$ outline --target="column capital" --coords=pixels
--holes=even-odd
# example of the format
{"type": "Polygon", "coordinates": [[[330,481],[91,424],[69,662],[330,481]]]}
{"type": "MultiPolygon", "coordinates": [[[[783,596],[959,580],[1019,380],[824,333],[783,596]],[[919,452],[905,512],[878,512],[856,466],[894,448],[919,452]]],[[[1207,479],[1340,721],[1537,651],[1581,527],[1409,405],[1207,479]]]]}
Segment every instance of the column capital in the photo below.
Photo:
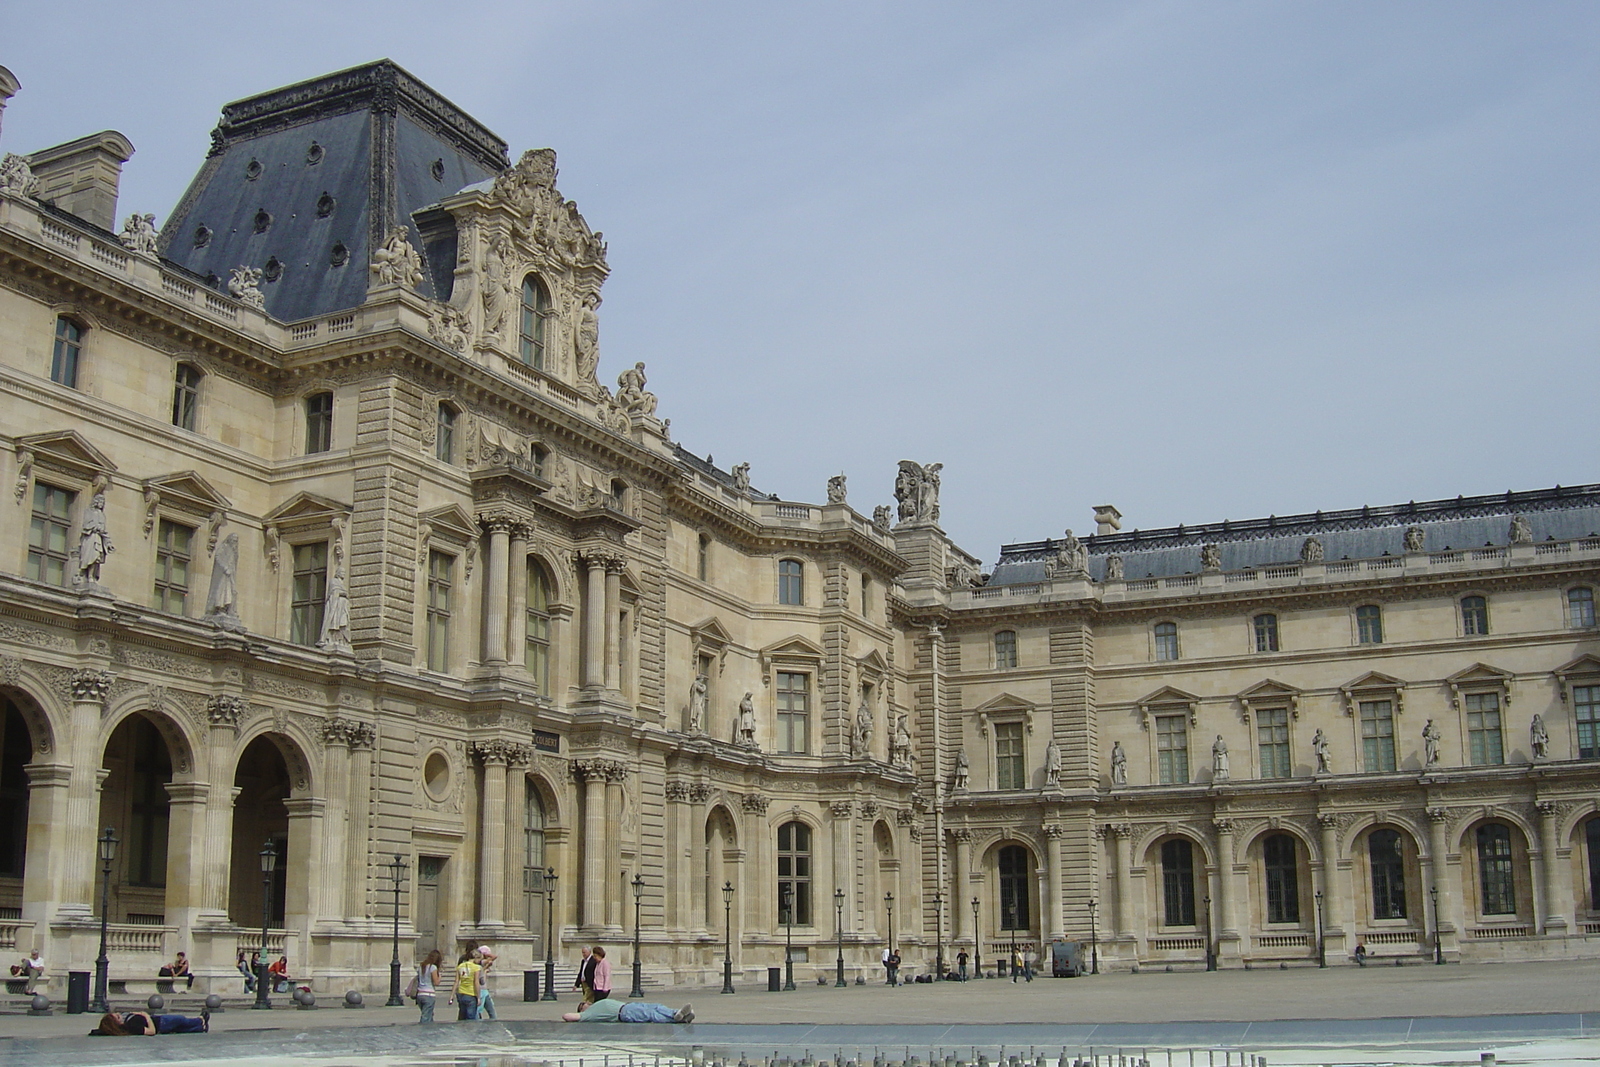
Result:
{"type": "Polygon", "coordinates": [[[683,802],[687,801],[689,796],[689,784],[679,779],[672,779],[665,782],[664,787],[664,796],[667,801],[683,802]]]}
{"type": "Polygon", "coordinates": [[[213,726],[237,729],[248,708],[248,702],[240,695],[223,693],[210,696],[207,703],[207,714],[209,723],[213,726]]]}
{"type": "Polygon", "coordinates": [[[745,812],[765,816],[771,799],[763,794],[757,793],[747,793],[740,796],[741,809],[745,812]]]}
{"type": "Polygon", "coordinates": [[[1065,828],[1058,824],[1045,824],[1041,829],[1045,836],[1052,840],[1058,840],[1065,835],[1065,828]]]}
{"type": "Polygon", "coordinates": [[[963,827],[961,828],[953,828],[949,831],[952,839],[958,842],[967,843],[971,841],[972,837],[972,831],[968,828],[963,827]]]}
{"type": "Polygon", "coordinates": [[[1337,815],[1330,813],[1318,813],[1315,818],[1322,830],[1335,830],[1338,828],[1339,820],[1337,815]]]}
{"type": "Polygon", "coordinates": [[[1556,803],[1552,801],[1545,800],[1536,802],[1536,809],[1541,817],[1549,818],[1558,814],[1558,807],[1556,803]]]}
{"type": "Polygon", "coordinates": [[[103,705],[115,676],[112,672],[106,670],[86,669],[74,669],[70,678],[72,698],[75,702],[91,702],[103,705]]]}
{"type": "Polygon", "coordinates": [[[1442,807],[1431,807],[1427,809],[1427,815],[1430,821],[1435,824],[1445,824],[1449,819],[1451,814],[1449,809],[1442,807]]]}
{"type": "Polygon", "coordinates": [[[1233,818],[1222,817],[1214,820],[1213,824],[1219,836],[1229,836],[1233,835],[1236,829],[1236,822],[1233,818]]]}
{"type": "Polygon", "coordinates": [[[491,513],[480,513],[476,518],[486,533],[495,534],[509,534],[517,524],[515,519],[507,515],[491,513]]]}
{"type": "Polygon", "coordinates": [[[691,783],[688,788],[688,797],[691,802],[697,804],[704,804],[709,802],[713,792],[712,788],[706,783],[691,783]]]}
{"type": "Polygon", "coordinates": [[[1130,838],[1133,832],[1133,827],[1129,822],[1107,824],[1106,828],[1117,837],[1123,839],[1130,838]]]}
{"type": "Polygon", "coordinates": [[[628,777],[628,766],[621,761],[597,758],[573,760],[571,766],[574,777],[583,782],[599,781],[622,782],[628,777]]]}
{"type": "Polygon", "coordinates": [[[852,816],[854,809],[854,802],[848,800],[836,800],[831,802],[830,808],[832,816],[837,819],[845,819],[852,816]]]}
{"type": "Polygon", "coordinates": [[[375,727],[371,724],[337,716],[323,723],[321,739],[324,745],[342,744],[352,749],[370,747],[375,743],[375,727]]]}

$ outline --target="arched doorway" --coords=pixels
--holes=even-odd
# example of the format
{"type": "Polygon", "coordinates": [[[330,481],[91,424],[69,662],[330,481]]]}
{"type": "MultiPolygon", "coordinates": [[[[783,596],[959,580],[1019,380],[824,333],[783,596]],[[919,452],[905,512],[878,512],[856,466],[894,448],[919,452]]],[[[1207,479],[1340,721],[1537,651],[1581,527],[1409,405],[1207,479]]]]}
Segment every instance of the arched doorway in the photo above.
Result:
{"type": "Polygon", "coordinates": [[[32,756],[33,746],[32,737],[20,708],[11,698],[0,698],[4,723],[0,723],[0,919],[20,919],[23,896],[29,811],[29,791],[26,767],[32,756]]]}
{"type": "Polygon", "coordinates": [[[115,863],[108,911],[111,921],[160,927],[166,923],[167,860],[170,816],[168,786],[173,776],[173,758],[166,739],[154,720],[138,711],[118,724],[107,743],[102,766],[107,774],[101,794],[98,827],[115,829],[121,841],[115,863]]]}
{"type": "MultiPolygon", "coordinates": [[[[233,784],[237,792],[234,804],[230,869],[229,913],[231,920],[247,929],[260,929],[263,918],[263,878],[260,852],[271,841],[278,857],[273,877],[268,926],[283,928],[288,880],[288,813],[286,802],[290,795],[291,781],[286,761],[275,742],[264,736],[252,740],[239,759],[233,784]]],[[[329,857],[339,863],[344,857],[329,857]]]]}

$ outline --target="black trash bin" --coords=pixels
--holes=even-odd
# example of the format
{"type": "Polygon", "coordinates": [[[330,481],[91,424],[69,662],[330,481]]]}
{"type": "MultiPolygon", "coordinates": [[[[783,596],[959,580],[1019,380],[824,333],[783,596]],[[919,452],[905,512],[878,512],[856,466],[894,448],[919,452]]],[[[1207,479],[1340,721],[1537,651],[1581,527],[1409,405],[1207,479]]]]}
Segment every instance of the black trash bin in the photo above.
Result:
{"type": "Polygon", "coordinates": [[[68,971],[67,1004],[66,1010],[68,1014],[81,1014],[87,1012],[90,998],[90,973],[85,971],[68,971]]]}
{"type": "Polygon", "coordinates": [[[783,981],[782,980],[783,971],[781,967],[767,967],[768,981],[768,991],[778,992],[782,990],[783,981]]]}
{"type": "Polygon", "coordinates": [[[541,993],[540,988],[540,972],[533,970],[524,970],[523,975],[523,1002],[534,1002],[539,1001],[541,993]]]}

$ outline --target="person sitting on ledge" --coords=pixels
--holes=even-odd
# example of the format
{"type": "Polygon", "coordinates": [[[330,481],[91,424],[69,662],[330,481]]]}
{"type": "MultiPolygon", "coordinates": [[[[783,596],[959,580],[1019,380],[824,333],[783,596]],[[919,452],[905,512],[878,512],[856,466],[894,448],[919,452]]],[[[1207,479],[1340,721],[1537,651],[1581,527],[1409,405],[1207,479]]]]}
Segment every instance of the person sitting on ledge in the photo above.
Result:
{"type": "Polygon", "coordinates": [[[175,1014],[153,1014],[142,1012],[109,1012],[102,1017],[97,1028],[90,1032],[90,1036],[144,1036],[158,1034],[209,1032],[209,1011],[205,1011],[199,1019],[175,1014]]]}
{"type": "Polygon", "coordinates": [[[678,1023],[691,1023],[696,1017],[691,1005],[687,1004],[675,1011],[664,1004],[645,1002],[626,1002],[604,997],[578,1012],[563,1013],[562,1020],[568,1022],[678,1023]]]}
{"type": "Polygon", "coordinates": [[[165,978],[180,978],[188,980],[186,988],[192,988],[194,977],[190,969],[190,965],[185,953],[179,950],[173,963],[161,967],[158,972],[158,977],[165,978]]]}

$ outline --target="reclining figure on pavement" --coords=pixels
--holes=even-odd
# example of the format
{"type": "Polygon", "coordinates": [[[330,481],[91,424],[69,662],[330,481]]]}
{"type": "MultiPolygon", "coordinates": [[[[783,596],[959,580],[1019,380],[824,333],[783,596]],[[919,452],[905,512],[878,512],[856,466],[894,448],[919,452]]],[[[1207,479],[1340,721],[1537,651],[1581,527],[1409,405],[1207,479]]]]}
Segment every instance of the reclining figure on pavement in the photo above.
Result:
{"type": "Polygon", "coordinates": [[[609,998],[597,1001],[578,1012],[563,1013],[562,1020],[569,1022],[677,1023],[690,1023],[696,1018],[691,1005],[686,1005],[675,1011],[664,1004],[645,1002],[625,1002],[609,998]]]}

